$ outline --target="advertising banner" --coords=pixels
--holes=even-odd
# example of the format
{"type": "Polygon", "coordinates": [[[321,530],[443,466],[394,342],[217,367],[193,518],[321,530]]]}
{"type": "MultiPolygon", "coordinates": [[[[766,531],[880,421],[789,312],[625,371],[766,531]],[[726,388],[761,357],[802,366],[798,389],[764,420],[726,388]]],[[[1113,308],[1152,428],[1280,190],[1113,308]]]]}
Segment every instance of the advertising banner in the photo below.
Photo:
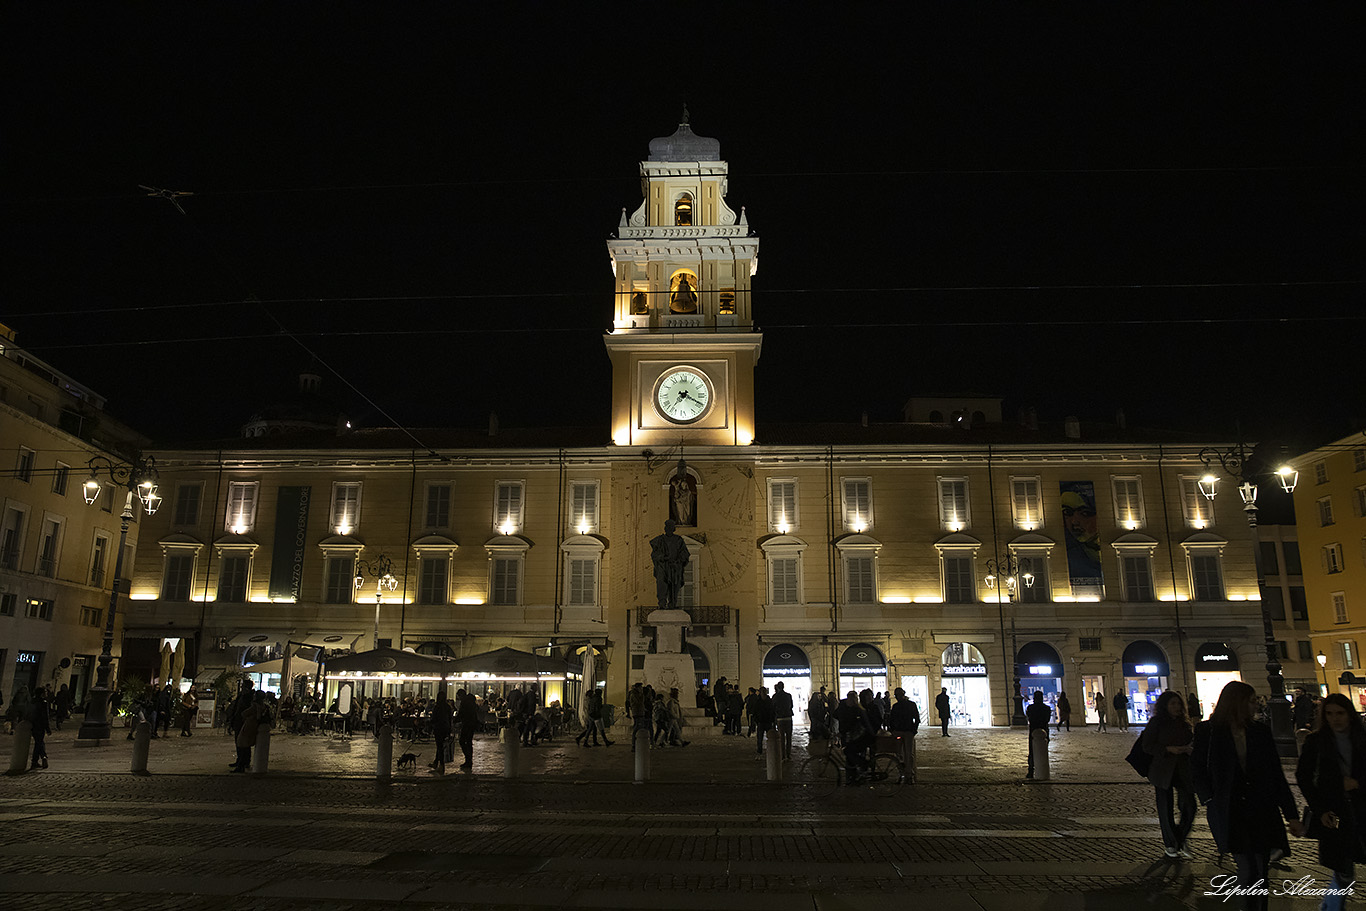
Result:
{"type": "Polygon", "coordinates": [[[274,547],[268,595],[273,599],[291,599],[297,602],[300,598],[303,568],[306,552],[306,532],[311,493],[311,487],[305,486],[280,487],[278,493],[274,547]]]}
{"type": "Polygon", "coordinates": [[[1063,519],[1070,585],[1073,596],[1103,596],[1100,538],[1098,531],[1094,483],[1090,481],[1061,481],[1060,486],[1060,508],[1063,519]]]}

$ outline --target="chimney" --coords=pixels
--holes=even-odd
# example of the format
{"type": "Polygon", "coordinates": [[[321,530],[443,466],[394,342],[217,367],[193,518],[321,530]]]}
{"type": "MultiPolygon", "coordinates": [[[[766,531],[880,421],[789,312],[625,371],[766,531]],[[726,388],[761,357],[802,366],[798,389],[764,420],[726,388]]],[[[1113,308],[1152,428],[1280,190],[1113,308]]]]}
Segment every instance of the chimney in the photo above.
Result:
{"type": "Polygon", "coordinates": [[[1081,428],[1079,419],[1075,415],[1070,415],[1065,418],[1065,436],[1069,439],[1079,440],[1081,437],[1081,428]]]}
{"type": "Polygon", "coordinates": [[[488,435],[492,437],[497,435],[499,430],[499,421],[496,412],[491,411],[489,415],[488,426],[488,435]]]}

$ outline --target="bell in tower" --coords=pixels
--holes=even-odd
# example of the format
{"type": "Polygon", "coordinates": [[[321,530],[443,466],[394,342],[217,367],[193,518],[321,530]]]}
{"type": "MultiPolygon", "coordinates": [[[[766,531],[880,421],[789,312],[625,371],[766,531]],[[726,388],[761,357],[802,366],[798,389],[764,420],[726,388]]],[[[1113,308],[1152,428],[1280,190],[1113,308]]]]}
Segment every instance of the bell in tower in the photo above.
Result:
{"type": "Polygon", "coordinates": [[[674,277],[670,300],[670,312],[678,314],[688,314],[697,312],[698,306],[697,294],[693,283],[694,279],[686,272],[680,272],[674,277]]]}

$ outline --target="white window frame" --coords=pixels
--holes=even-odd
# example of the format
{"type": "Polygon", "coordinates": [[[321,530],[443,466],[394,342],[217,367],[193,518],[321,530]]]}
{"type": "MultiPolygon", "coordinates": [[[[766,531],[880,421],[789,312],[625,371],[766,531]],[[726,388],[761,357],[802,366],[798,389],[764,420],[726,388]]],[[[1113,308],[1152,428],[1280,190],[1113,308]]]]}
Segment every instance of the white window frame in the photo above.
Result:
{"type": "Polygon", "coordinates": [[[1009,552],[1020,562],[1020,578],[1017,583],[1017,601],[1024,603],[1049,603],[1053,600],[1051,582],[1050,557],[1054,544],[1016,542],[1008,545],[1009,552]],[[1025,572],[1030,572],[1034,575],[1033,586],[1026,586],[1022,578],[1025,572]]]}
{"type": "Polygon", "coordinates": [[[1199,478],[1194,476],[1180,476],[1179,482],[1185,525],[1190,528],[1198,530],[1208,529],[1214,525],[1214,513],[1215,501],[1203,495],[1199,488],[1199,478]]]}
{"type": "Polygon", "coordinates": [[[840,554],[843,583],[842,588],[844,603],[855,606],[871,606],[879,603],[879,587],[878,558],[881,546],[880,542],[866,535],[855,534],[836,541],[836,546],[840,554]],[[868,561],[869,589],[867,597],[859,597],[852,584],[853,574],[850,569],[854,561],[868,561]]]}
{"type": "Polygon", "coordinates": [[[681,535],[689,551],[689,562],[684,568],[683,584],[678,595],[677,607],[686,608],[699,606],[701,602],[699,597],[700,563],[702,556],[702,544],[689,536],[681,535]]]}
{"type": "Polygon", "coordinates": [[[112,536],[107,532],[97,529],[92,535],[89,572],[87,578],[90,585],[97,588],[103,588],[107,577],[108,570],[109,556],[113,546],[112,536]]]}
{"type": "Polygon", "coordinates": [[[1355,488],[1355,509],[1357,517],[1366,517],[1366,485],[1355,488]]]}
{"type": "Polygon", "coordinates": [[[428,535],[414,542],[413,546],[417,567],[417,585],[414,594],[414,604],[432,606],[448,605],[452,603],[454,569],[453,562],[458,546],[454,540],[438,535],[428,535]],[[440,601],[425,600],[424,595],[424,575],[426,562],[430,560],[445,561],[445,583],[444,592],[440,601]]]}
{"type": "Polygon", "coordinates": [[[1138,475],[1111,476],[1111,484],[1116,526],[1132,531],[1142,528],[1146,525],[1142,480],[1138,475]],[[1130,488],[1132,493],[1132,501],[1130,501],[1130,488]]]}
{"type": "Polygon", "coordinates": [[[971,491],[969,480],[966,476],[939,476],[937,480],[937,499],[941,527],[951,532],[960,532],[971,527],[970,495],[971,491]],[[962,504],[949,502],[958,498],[955,485],[962,484],[962,504]]]}
{"type": "Polygon", "coordinates": [[[516,535],[523,529],[525,521],[525,481],[512,479],[496,480],[492,508],[492,526],[496,533],[506,535],[516,535]],[[510,496],[504,498],[505,489],[510,496]],[[515,490],[515,503],[511,495],[515,490]],[[504,505],[505,498],[508,502],[504,505]]]}
{"type": "Polygon", "coordinates": [[[841,477],[841,511],[845,530],[858,534],[867,532],[873,528],[873,499],[871,477],[841,477]]]}
{"type": "Polygon", "coordinates": [[[1359,447],[1353,450],[1354,470],[1356,472],[1366,471],[1366,448],[1359,447]]]}
{"type": "Polygon", "coordinates": [[[30,511],[28,505],[12,500],[6,500],[0,513],[0,561],[4,561],[5,553],[2,549],[4,545],[4,535],[6,531],[14,531],[14,544],[9,554],[9,563],[0,562],[0,567],[18,571],[21,563],[29,527],[30,511]],[[11,529],[7,522],[11,510],[17,515],[17,526],[11,529]]]}
{"type": "Polygon", "coordinates": [[[363,482],[359,480],[333,481],[331,490],[329,522],[334,533],[345,536],[354,535],[359,528],[361,517],[363,482]]]}
{"type": "Polygon", "coordinates": [[[1332,592],[1330,596],[1333,606],[1335,624],[1345,624],[1349,622],[1349,617],[1346,602],[1346,595],[1344,591],[1332,592]]]}
{"type": "Polygon", "coordinates": [[[765,556],[766,600],[769,605],[788,607],[800,605],[805,603],[803,576],[803,553],[808,546],[805,541],[789,535],[780,535],[765,542],[761,546],[765,556]],[[788,566],[790,561],[794,575],[794,599],[776,600],[775,579],[777,570],[788,566]]]}
{"type": "Polygon", "coordinates": [[[184,482],[176,485],[175,492],[175,501],[172,505],[172,525],[176,527],[193,527],[198,525],[200,520],[203,506],[203,482],[184,482]],[[194,514],[191,521],[181,521],[182,504],[185,500],[186,494],[190,490],[195,491],[195,498],[194,514]]]}
{"type": "Polygon", "coordinates": [[[1344,563],[1343,550],[1340,543],[1335,542],[1323,546],[1322,550],[1324,570],[1329,574],[1336,574],[1344,571],[1344,563]]]}
{"type": "Polygon", "coordinates": [[[71,466],[58,460],[55,465],[52,488],[52,493],[61,497],[67,496],[69,480],[71,466]]]}
{"type": "Polygon", "coordinates": [[[48,578],[57,579],[60,575],[60,564],[63,547],[66,524],[66,517],[59,515],[45,512],[39,536],[38,549],[34,566],[35,574],[48,578]],[[45,558],[51,561],[51,572],[43,572],[44,553],[50,539],[51,543],[50,554],[45,558]],[[49,536],[49,525],[54,526],[49,536]]]}
{"type": "Polygon", "coordinates": [[[255,545],[239,546],[224,545],[217,548],[219,561],[218,574],[214,591],[214,601],[232,604],[246,603],[251,601],[254,561],[255,545]],[[245,560],[246,566],[245,577],[242,581],[243,598],[239,601],[227,600],[223,598],[224,576],[223,570],[230,560],[240,560],[245,560]]]}
{"type": "Polygon", "coordinates": [[[1321,485],[1328,482],[1328,474],[1325,460],[1318,460],[1313,463],[1315,475],[1315,483],[1321,485]]]}
{"type": "Polygon", "coordinates": [[[600,528],[600,482],[595,479],[569,480],[568,486],[568,499],[566,515],[568,520],[568,532],[585,535],[598,533],[600,528]],[[586,494],[581,499],[580,492],[586,494]]]}
{"type": "Polygon", "coordinates": [[[1012,517],[1015,528],[1026,531],[1032,531],[1043,527],[1044,519],[1041,478],[1037,476],[1011,476],[1010,481],[1010,490],[1012,517]]]}
{"type": "Polygon", "coordinates": [[[1153,569],[1153,556],[1151,551],[1134,550],[1129,552],[1119,552],[1119,566],[1121,578],[1121,590],[1127,603],[1151,603],[1157,601],[1157,595],[1153,569]],[[1143,561],[1144,582],[1146,585],[1148,597],[1141,597],[1142,593],[1134,591],[1130,584],[1139,581],[1134,579],[1128,561],[1143,561]]]}
{"type": "Polygon", "coordinates": [[[601,579],[601,567],[604,545],[599,539],[582,534],[568,538],[561,544],[562,558],[562,582],[563,602],[566,606],[581,607],[596,607],[602,604],[601,579]],[[589,571],[591,590],[586,597],[582,591],[576,598],[574,584],[574,563],[584,564],[589,571]]]}
{"type": "Polygon", "coordinates": [[[487,604],[503,607],[516,607],[525,604],[526,556],[530,544],[519,539],[505,537],[485,544],[485,548],[488,555],[488,572],[487,577],[488,595],[487,604]],[[515,571],[515,590],[512,601],[498,601],[497,574],[499,561],[507,561],[506,565],[513,567],[515,571]]]}
{"type": "Polygon", "coordinates": [[[18,451],[14,479],[24,483],[30,483],[36,462],[36,451],[20,444],[18,451]]]}
{"type": "Polygon", "coordinates": [[[877,563],[875,555],[861,552],[842,553],[845,603],[854,606],[878,604],[877,563]],[[860,584],[856,590],[855,584],[856,566],[860,584]]]}
{"type": "Polygon", "coordinates": [[[197,574],[198,557],[201,547],[197,544],[172,544],[162,543],[163,561],[159,591],[159,598],[163,601],[190,601],[193,596],[197,574]],[[173,559],[188,559],[188,569],[185,586],[185,595],[184,599],[169,597],[168,589],[171,569],[173,559]]]}
{"type": "Polygon", "coordinates": [[[451,579],[451,563],[449,555],[429,553],[418,556],[418,580],[415,604],[429,606],[443,606],[450,603],[451,579]],[[428,568],[440,567],[441,583],[434,591],[428,589],[428,568]]]}
{"type": "Polygon", "coordinates": [[[255,526],[260,488],[260,481],[228,481],[227,506],[225,513],[225,530],[234,534],[246,534],[253,530],[255,526]]]}
{"type": "Polygon", "coordinates": [[[976,555],[981,546],[979,542],[965,535],[951,535],[949,540],[940,542],[935,545],[939,558],[939,578],[941,585],[941,596],[944,604],[968,604],[977,602],[979,590],[976,569],[976,555]],[[966,600],[950,600],[950,592],[947,573],[948,560],[968,559],[968,573],[971,589],[966,600]]]}
{"type": "Polygon", "coordinates": [[[1316,500],[1320,527],[1326,527],[1335,524],[1331,496],[1324,496],[1316,500]]]}
{"type": "Polygon", "coordinates": [[[1343,640],[1338,643],[1341,656],[1342,656],[1342,664],[1345,669],[1356,669],[1356,656],[1357,650],[1355,645],[1355,641],[1347,640],[1343,640]]]}
{"type": "Polygon", "coordinates": [[[423,528],[429,530],[449,530],[452,526],[452,517],[454,505],[454,482],[449,480],[435,480],[425,482],[423,496],[423,528]],[[443,489],[446,493],[446,522],[435,521],[439,516],[433,517],[433,493],[443,489]]]}
{"type": "Polygon", "coordinates": [[[775,477],[767,480],[768,531],[783,535],[799,532],[799,491],[798,480],[793,477],[775,477]]]}

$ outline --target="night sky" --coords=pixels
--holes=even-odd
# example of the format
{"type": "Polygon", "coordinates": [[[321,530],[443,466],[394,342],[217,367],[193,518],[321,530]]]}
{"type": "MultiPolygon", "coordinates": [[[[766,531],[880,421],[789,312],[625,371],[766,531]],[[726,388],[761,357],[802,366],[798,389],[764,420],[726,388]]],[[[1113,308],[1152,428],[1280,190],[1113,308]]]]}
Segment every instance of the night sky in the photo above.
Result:
{"type": "Polygon", "coordinates": [[[672,133],[686,101],[696,133],[718,139],[731,168],[729,202],[762,237],[753,311],[766,336],[757,371],[759,442],[765,421],[897,421],[913,393],[988,392],[1054,421],[1069,413],[1107,422],[1123,407],[1130,425],[1283,440],[1294,449],[1359,430],[1366,414],[1361,368],[1366,139],[1361,16],[1353,6],[1243,4],[1170,13],[1113,3],[1042,8],[968,3],[910,15],[891,5],[809,19],[796,4],[579,5],[550,17],[541,5],[470,16],[468,5],[257,4],[103,7],[8,4],[5,11],[4,290],[0,316],[26,348],[110,398],[109,410],[160,441],[233,436],[252,411],[287,392],[316,352],[329,386],[363,424],[481,426],[495,409],[504,426],[599,426],[607,443],[609,365],[601,338],[613,314],[606,238],[641,199],[637,167],[651,138],[672,133]],[[138,184],[194,193],[173,204],[146,196],[138,184]]]}

